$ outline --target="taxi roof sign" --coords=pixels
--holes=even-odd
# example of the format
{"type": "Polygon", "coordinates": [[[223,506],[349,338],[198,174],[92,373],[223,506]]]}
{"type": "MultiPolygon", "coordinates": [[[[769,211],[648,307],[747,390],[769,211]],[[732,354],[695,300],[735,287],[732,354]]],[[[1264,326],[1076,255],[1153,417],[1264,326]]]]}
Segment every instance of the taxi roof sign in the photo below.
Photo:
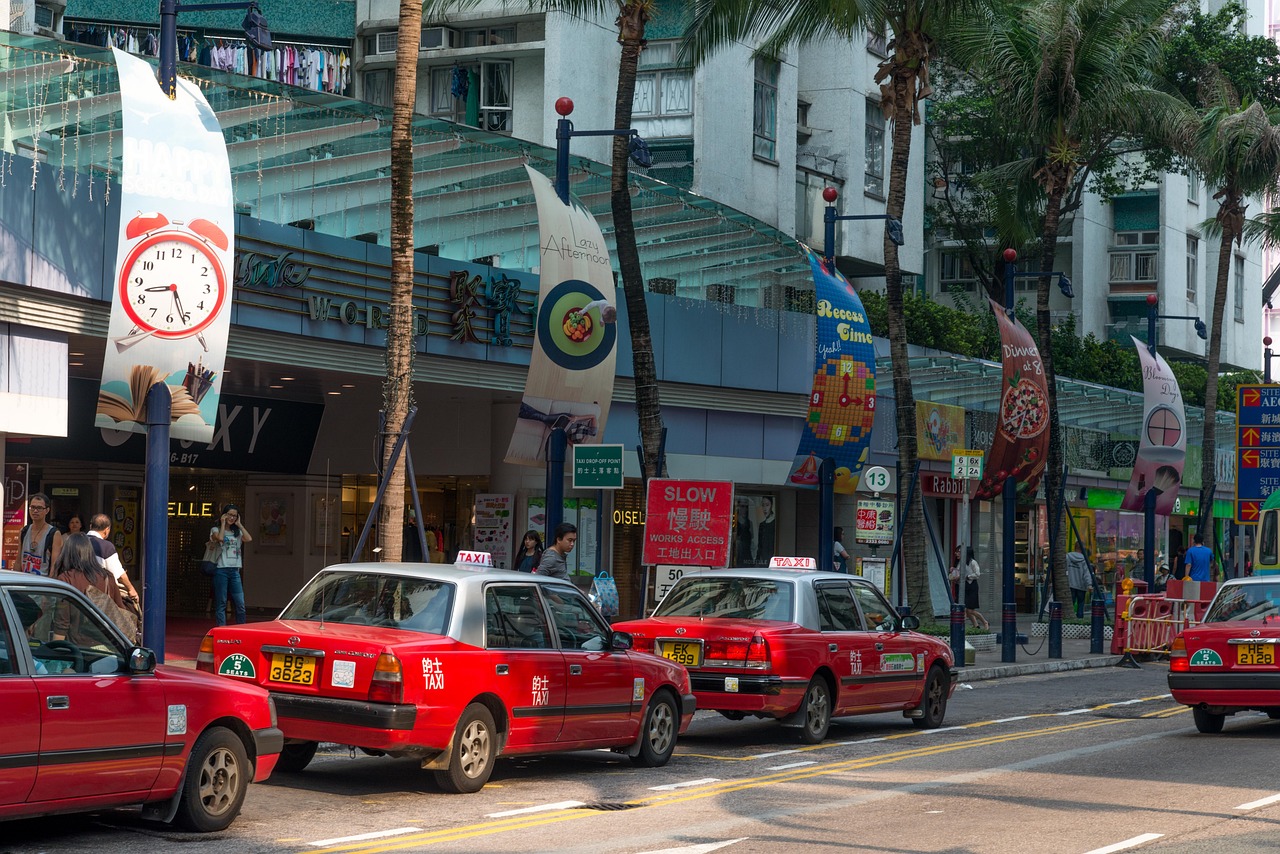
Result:
{"type": "Polygon", "coordinates": [[[467,567],[481,566],[484,567],[493,568],[493,561],[491,553],[487,552],[471,551],[459,551],[454,566],[467,567]]]}
{"type": "Polygon", "coordinates": [[[777,556],[771,558],[769,568],[787,568],[806,569],[817,570],[817,562],[815,558],[809,557],[777,556]]]}

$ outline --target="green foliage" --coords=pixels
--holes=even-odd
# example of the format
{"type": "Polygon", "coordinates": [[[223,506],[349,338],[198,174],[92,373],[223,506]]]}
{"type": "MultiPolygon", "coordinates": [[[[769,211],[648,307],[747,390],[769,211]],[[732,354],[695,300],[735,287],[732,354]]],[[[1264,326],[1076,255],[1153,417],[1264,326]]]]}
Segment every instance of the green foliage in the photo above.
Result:
{"type": "MultiPolygon", "coordinates": [[[[942,638],[950,638],[950,624],[922,623],[916,631],[920,633],[942,638]]],[[[966,624],[965,632],[966,636],[985,635],[993,634],[995,632],[990,629],[983,629],[966,624]]]]}
{"type": "Polygon", "coordinates": [[[1249,15],[1244,6],[1231,1],[1215,12],[1206,14],[1200,10],[1198,3],[1189,3],[1177,10],[1181,25],[1166,43],[1165,54],[1166,76],[1184,98],[1195,107],[1203,108],[1209,105],[1204,98],[1204,87],[1219,75],[1227,80],[1244,101],[1257,101],[1268,107],[1280,106],[1280,50],[1271,38],[1248,35],[1245,28],[1249,15]]]}

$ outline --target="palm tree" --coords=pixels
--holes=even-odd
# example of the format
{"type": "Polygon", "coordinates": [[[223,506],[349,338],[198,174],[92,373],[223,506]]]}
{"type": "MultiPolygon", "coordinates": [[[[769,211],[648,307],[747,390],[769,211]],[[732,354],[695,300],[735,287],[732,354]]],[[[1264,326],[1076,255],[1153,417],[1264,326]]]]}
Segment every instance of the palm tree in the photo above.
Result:
{"type": "MultiPolygon", "coordinates": [[[[1150,87],[1159,64],[1164,22],[1172,0],[995,0],[982,16],[973,16],[947,35],[947,54],[996,87],[1008,111],[1022,120],[1031,146],[1031,157],[1009,168],[1031,174],[1044,196],[1040,266],[1036,304],[1037,335],[1049,390],[1050,442],[1043,482],[1050,507],[1061,498],[1065,459],[1057,401],[1049,297],[1064,202],[1087,168],[1112,154],[1119,139],[1145,122],[1167,127],[1180,102],[1150,87]]],[[[1051,546],[1054,598],[1068,602],[1063,526],[1059,526],[1051,546]]]]}
{"type": "MultiPolygon", "coordinates": [[[[621,277],[631,339],[637,416],[644,455],[642,477],[663,476],[666,468],[659,458],[663,425],[650,325],[644,289],[644,280],[635,239],[631,196],[629,192],[629,139],[625,136],[614,136],[611,158],[611,202],[616,256],[621,277]]],[[[614,130],[629,130],[632,126],[633,103],[639,57],[644,45],[646,25],[654,8],[654,0],[526,0],[526,8],[546,13],[557,12],[582,17],[615,14],[619,32],[620,56],[615,105],[614,130]]],[[[425,0],[422,12],[434,21],[452,11],[464,11],[485,4],[488,0],[425,0]]]]}

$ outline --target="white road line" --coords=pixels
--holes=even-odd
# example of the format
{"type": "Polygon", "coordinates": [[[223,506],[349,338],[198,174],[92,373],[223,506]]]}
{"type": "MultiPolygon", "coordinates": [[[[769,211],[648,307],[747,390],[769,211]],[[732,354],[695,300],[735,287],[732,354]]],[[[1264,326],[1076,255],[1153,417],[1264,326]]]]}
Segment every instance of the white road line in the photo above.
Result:
{"type": "Polygon", "coordinates": [[[750,837],[745,837],[721,842],[700,844],[645,852],[639,854],[704,854],[744,841],[750,837]]]}
{"type": "Polygon", "coordinates": [[[777,756],[793,754],[800,752],[798,749],[789,749],[787,750],[783,750],[758,754],[753,757],[755,759],[760,759],[776,757],[777,756]]]}
{"type": "Polygon", "coordinates": [[[1139,846],[1163,837],[1163,834],[1155,833],[1146,833],[1118,843],[1086,852],[1086,854],[1112,854],[1116,852],[1139,846]]]}
{"type": "Polygon", "coordinates": [[[1088,713],[1095,710],[1091,708],[1084,708],[1080,709],[1072,710],[1056,713],[1058,716],[1070,716],[1088,713]]]}
{"type": "Polygon", "coordinates": [[[1280,802],[1280,793],[1257,800],[1236,806],[1234,809],[1239,810],[1251,810],[1270,805],[1275,803],[1280,802]]]}
{"type": "Polygon", "coordinates": [[[418,832],[422,829],[415,827],[402,827],[393,829],[343,837],[321,840],[308,843],[311,847],[326,847],[346,843],[363,841],[418,832]]]}
{"type": "Polygon", "coordinates": [[[683,788],[719,782],[720,778],[706,778],[702,779],[658,786],[648,788],[652,791],[670,791],[683,788]]]}
{"type": "Polygon", "coordinates": [[[782,770],[811,765],[816,765],[817,761],[804,761],[774,766],[768,766],[765,770],[782,770]]]}
{"type": "Polygon", "coordinates": [[[492,818],[505,817],[546,811],[570,809],[576,807],[583,806],[584,802],[574,800],[570,800],[498,812],[485,815],[492,818]]]}
{"type": "Polygon", "coordinates": [[[1030,718],[1030,716],[1025,715],[1023,716],[1018,716],[1001,719],[992,720],[991,723],[996,724],[1015,722],[1025,720],[1030,718]]]}
{"type": "Polygon", "coordinates": [[[923,735],[943,733],[958,730],[964,729],[967,727],[959,726],[952,726],[950,727],[943,727],[932,729],[921,730],[918,734],[923,735]]]}
{"type": "Polygon", "coordinates": [[[875,737],[860,740],[836,742],[835,743],[843,746],[881,742],[888,739],[885,737],[875,737]]]}

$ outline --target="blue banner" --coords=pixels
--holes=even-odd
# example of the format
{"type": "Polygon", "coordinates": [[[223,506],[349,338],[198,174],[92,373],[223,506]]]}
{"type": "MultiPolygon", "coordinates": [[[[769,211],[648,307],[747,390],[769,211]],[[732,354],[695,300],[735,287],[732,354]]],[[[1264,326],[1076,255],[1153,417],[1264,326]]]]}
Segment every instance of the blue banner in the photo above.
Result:
{"type": "Polygon", "coordinates": [[[837,271],[828,270],[820,256],[810,251],[810,262],[815,281],[817,330],[814,375],[808,414],[789,478],[793,485],[811,488],[818,487],[818,465],[826,457],[835,461],[835,492],[849,494],[856,490],[858,474],[866,461],[876,405],[875,350],[864,308],[853,286],[837,271]]]}

